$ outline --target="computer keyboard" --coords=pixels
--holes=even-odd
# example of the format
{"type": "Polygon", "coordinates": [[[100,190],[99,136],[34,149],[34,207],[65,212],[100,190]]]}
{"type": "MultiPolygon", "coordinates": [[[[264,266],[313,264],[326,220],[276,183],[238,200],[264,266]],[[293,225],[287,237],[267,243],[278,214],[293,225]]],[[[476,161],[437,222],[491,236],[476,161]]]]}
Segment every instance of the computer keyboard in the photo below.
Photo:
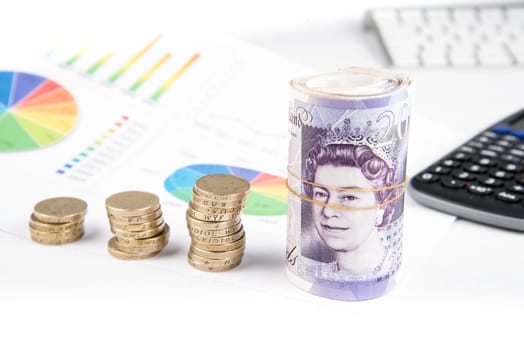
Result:
{"type": "Polygon", "coordinates": [[[494,4],[457,6],[386,8],[369,10],[365,24],[376,31],[393,66],[402,67],[524,67],[524,3],[508,3],[506,4],[494,4]]]}

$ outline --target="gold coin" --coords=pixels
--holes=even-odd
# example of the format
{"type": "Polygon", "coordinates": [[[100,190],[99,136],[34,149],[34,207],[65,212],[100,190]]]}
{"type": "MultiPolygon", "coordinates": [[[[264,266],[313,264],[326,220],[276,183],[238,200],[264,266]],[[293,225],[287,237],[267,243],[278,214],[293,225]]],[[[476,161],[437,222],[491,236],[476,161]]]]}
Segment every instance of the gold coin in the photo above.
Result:
{"type": "Polygon", "coordinates": [[[117,237],[125,239],[138,239],[149,238],[157,235],[163,231],[165,226],[165,222],[162,222],[160,225],[151,229],[140,231],[134,232],[136,231],[121,231],[113,229],[110,230],[117,236],[117,237]]]}
{"type": "Polygon", "coordinates": [[[245,250],[245,247],[241,247],[234,250],[229,251],[225,252],[212,252],[192,246],[191,248],[190,246],[190,252],[195,255],[199,256],[203,258],[218,259],[224,259],[238,256],[243,254],[245,250]]]}
{"type": "Polygon", "coordinates": [[[82,227],[84,223],[83,216],[80,221],[65,223],[48,223],[38,220],[32,213],[29,225],[32,228],[42,231],[52,233],[64,232],[75,228],[82,227]]]}
{"type": "Polygon", "coordinates": [[[217,237],[199,236],[190,234],[192,241],[213,245],[221,245],[231,243],[236,241],[240,239],[244,234],[244,230],[242,228],[241,230],[231,235],[219,237],[217,237]]]}
{"type": "Polygon", "coordinates": [[[162,216],[151,221],[137,224],[124,224],[116,223],[112,221],[110,221],[110,225],[112,229],[117,230],[121,232],[137,232],[151,229],[157,227],[163,223],[164,221],[162,216]]]}
{"type": "Polygon", "coordinates": [[[159,234],[155,236],[146,238],[136,239],[127,239],[116,235],[116,241],[129,247],[139,247],[158,246],[162,246],[166,240],[167,242],[169,238],[169,227],[166,223],[164,230],[159,234]]]}
{"type": "Polygon", "coordinates": [[[221,244],[220,245],[205,243],[193,240],[193,238],[191,242],[192,246],[202,249],[215,252],[222,252],[227,251],[234,250],[240,247],[244,247],[245,245],[245,236],[244,234],[241,238],[233,242],[221,244]]]}
{"type": "Polygon", "coordinates": [[[188,252],[188,263],[193,267],[200,270],[204,271],[215,272],[219,272],[226,271],[238,266],[241,262],[242,256],[230,259],[223,259],[219,260],[202,258],[198,256],[188,252]]]}
{"type": "Polygon", "coordinates": [[[223,266],[217,267],[219,266],[211,266],[197,262],[188,258],[188,261],[189,265],[196,269],[207,272],[223,272],[231,270],[240,265],[241,262],[234,264],[223,266]]]}
{"type": "Polygon", "coordinates": [[[193,190],[198,195],[205,198],[220,200],[239,200],[244,198],[247,194],[250,187],[250,183],[242,177],[228,174],[211,174],[199,178],[196,182],[193,190]]]}
{"type": "Polygon", "coordinates": [[[200,228],[206,230],[217,230],[226,229],[234,226],[240,223],[241,218],[238,216],[231,220],[227,220],[222,222],[211,222],[203,220],[198,219],[191,216],[189,209],[186,212],[186,221],[189,226],[194,227],[200,228]]]}
{"type": "Polygon", "coordinates": [[[229,257],[221,259],[216,259],[206,258],[199,256],[195,254],[190,251],[188,254],[188,258],[194,262],[207,265],[207,266],[220,267],[231,265],[233,265],[241,262],[243,255],[238,255],[233,257],[229,257]]]}
{"type": "Polygon", "coordinates": [[[67,223],[81,220],[85,215],[87,211],[87,203],[83,200],[71,197],[57,197],[51,198],[39,202],[35,205],[33,214],[38,220],[49,223],[67,223]]]}
{"type": "Polygon", "coordinates": [[[202,271],[209,272],[224,272],[232,269],[240,265],[241,261],[237,262],[238,263],[228,265],[220,266],[212,266],[202,263],[195,261],[188,257],[188,263],[194,268],[202,271]]]}
{"type": "Polygon", "coordinates": [[[108,214],[113,216],[124,217],[133,217],[150,214],[160,208],[159,198],[154,194],[146,192],[136,191],[127,191],[114,194],[107,198],[105,203],[108,214]]]}
{"type": "Polygon", "coordinates": [[[141,255],[128,253],[118,250],[115,246],[114,241],[110,240],[108,243],[108,252],[114,257],[123,260],[137,260],[149,258],[157,255],[160,251],[158,251],[151,253],[141,255]]]}
{"type": "Polygon", "coordinates": [[[240,214],[242,207],[212,207],[196,203],[190,200],[189,204],[191,207],[200,212],[210,214],[240,214]]]}
{"type": "Polygon", "coordinates": [[[241,221],[235,225],[228,228],[215,230],[211,230],[203,229],[198,227],[192,226],[188,223],[187,225],[190,235],[198,236],[203,237],[221,237],[228,236],[234,234],[243,228],[241,221]]]}
{"type": "Polygon", "coordinates": [[[84,231],[81,231],[79,235],[63,238],[59,238],[61,239],[43,237],[31,234],[31,239],[35,242],[46,245],[59,245],[64,244],[71,243],[78,240],[83,237],[84,231]]]}
{"type": "Polygon", "coordinates": [[[116,216],[112,214],[108,214],[109,219],[113,222],[115,223],[122,224],[140,224],[142,223],[151,221],[158,218],[162,216],[162,212],[161,209],[159,209],[151,213],[145,215],[137,216],[126,217],[116,216]]]}
{"type": "Polygon", "coordinates": [[[189,215],[196,219],[204,221],[213,222],[231,221],[239,217],[239,213],[229,214],[211,214],[203,213],[195,209],[189,204],[187,211],[189,215]]]}
{"type": "Polygon", "coordinates": [[[125,253],[137,255],[145,255],[161,251],[168,243],[168,239],[164,240],[161,244],[152,246],[143,246],[139,247],[135,246],[129,246],[118,241],[116,237],[112,237],[107,244],[111,243],[112,246],[116,248],[116,249],[125,253]]]}
{"type": "Polygon", "coordinates": [[[41,231],[30,227],[30,232],[32,236],[35,236],[44,239],[58,239],[56,240],[67,239],[73,237],[75,237],[84,232],[84,228],[82,227],[78,227],[68,231],[60,232],[53,232],[41,231]]]}
{"type": "Polygon", "coordinates": [[[199,196],[193,191],[192,199],[191,200],[192,202],[210,207],[240,207],[244,208],[246,204],[246,199],[238,200],[226,201],[220,200],[215,200],[202,197],[199,196]]]}

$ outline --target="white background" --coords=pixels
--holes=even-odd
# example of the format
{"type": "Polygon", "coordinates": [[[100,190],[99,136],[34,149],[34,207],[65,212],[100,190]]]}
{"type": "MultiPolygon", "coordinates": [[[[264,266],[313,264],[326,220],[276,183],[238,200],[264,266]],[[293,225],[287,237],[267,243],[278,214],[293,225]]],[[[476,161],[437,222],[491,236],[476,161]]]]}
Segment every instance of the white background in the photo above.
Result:
{"type": "MultiPolygon", "coordinates": [[[[381,299],[358,303],[344,303],[311,296],[295,288],[285,280],[284,266],[272,266],[279,284],[258,289],[233,278],[215,278],[203,273],[176,273],[147,262],[128,263],[71,249],[46,250],[26,239],[2,233],[0,237],[0,345],[1,349],[32,348],[86,349],[111,347],[120,348],[330,348],[412,347],[423,348],[521,348],[520,325],[524,304],[524,236],[518,234],[463,221],[438,215],[408,199],[406,215],[422,219],[428,217],[436,220],[417,225],[419,232],[406,231],[404,270],[396,289],[381,299]]],[[[1,29],[2,51],[23,58],[27,49],[60,32],[82,33],[112,31],[131,44],[136,31],[182,35],[196,31],[224,32],[274,52],[315,72],[327,71],[350,65],[385,66],[387,62],[373,33],[364,32],[362,23],[365,7],[352,1],[177,1],[67,1],[50,1],[9,1],[2,5],[1,29]]],[[[456,72],[412,70],[417,83],[416,111],[412,126],[412,144],[418,147],[420,157],[411,161],[414,167],[421,167],[468,136],[522,106],[522,90],[516,82],[523,81],[523,73],[506,70],[463,70],[456,72]]],[[[382,6],[384,1],[366,1],[365,6],[382,6]]]]}

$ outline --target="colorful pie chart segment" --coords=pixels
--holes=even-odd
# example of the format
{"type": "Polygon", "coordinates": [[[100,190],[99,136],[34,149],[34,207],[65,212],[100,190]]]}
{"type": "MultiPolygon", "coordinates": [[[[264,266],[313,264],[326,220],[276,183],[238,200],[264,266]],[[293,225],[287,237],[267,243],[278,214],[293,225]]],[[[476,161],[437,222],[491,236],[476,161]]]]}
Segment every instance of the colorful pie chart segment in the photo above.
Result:
{"type": "Polygon", "coordinates": [[[63,87],[55,82],[44,77],[28,73],[9,71],[0,71],[0,152],[30,150],[38,149],[55,143],[63,139],[75,126],[77,119],[77,105],[72,95],[63,87]]]}
{"type": "Polygon", "coordinates": [[[167,178],[164,182],[164,186],[166,190],[177,198],[186,202],[190,202],[192,195],[192,190],[198,178],[211,174],[230,174],[240,176],[244,178],[250,182],[251,186],[245,209],[243,210],[242,214],[261,216],[275,216],[287,214],[287,194],[286,183],[284,178],[259,171],[246,168],[216,164],[195,164],[178,169],[167,178]]]}

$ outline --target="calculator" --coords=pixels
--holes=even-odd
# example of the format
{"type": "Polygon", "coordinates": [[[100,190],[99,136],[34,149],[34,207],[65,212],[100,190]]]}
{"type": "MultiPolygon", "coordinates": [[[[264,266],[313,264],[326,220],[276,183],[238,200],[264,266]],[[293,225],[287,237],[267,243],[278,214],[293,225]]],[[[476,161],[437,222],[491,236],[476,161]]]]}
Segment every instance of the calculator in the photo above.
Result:
{"type": "Polygon", "coordinates": [[[412,178],[409,183],[409,193],[416,201],[426,206],[464,218],[486,224],[519,231],[524,231],[524,109],[501,120],[478,134],[423,170],[412,178]]]}

